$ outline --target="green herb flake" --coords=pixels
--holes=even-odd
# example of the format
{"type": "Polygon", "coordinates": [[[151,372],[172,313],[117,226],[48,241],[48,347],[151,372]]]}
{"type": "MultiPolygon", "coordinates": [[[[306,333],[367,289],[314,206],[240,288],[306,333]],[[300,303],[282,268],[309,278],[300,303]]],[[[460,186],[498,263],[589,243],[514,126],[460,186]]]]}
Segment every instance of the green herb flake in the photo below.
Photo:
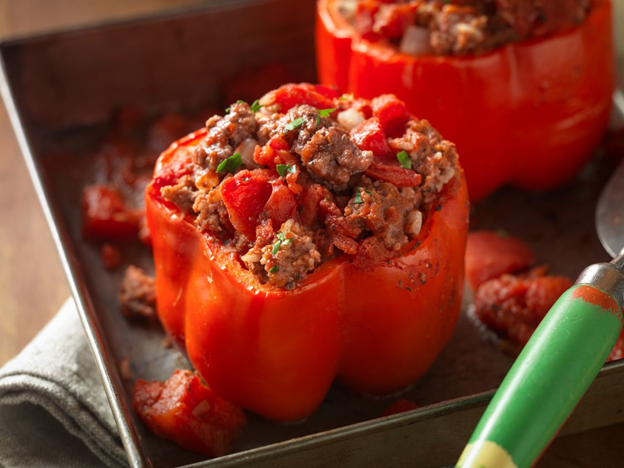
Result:
{"type": "Polygon", "coordinates": [[[340,101],[348,101],[349,99],[347,95],[341,95],[339,98],[340,101]]]}
{"type": "Polygon", "coordinates": [[[275,256],[279,251],[282,246],[286,246],[291,244],[292,242],[292,238],[286,238],[286,233],[282,232],[278,232],[276,236],[278,239],[273,245],[273,247],[271,253],[272,256],[275,256]]]}
{"type": "Polygon", "coordinates": [[[357,187],[355,196],[353,200],[354,204],[362,204],[363,202],[362,198],[361,197],[362,188],[361,187],[357,187]]]}
{"type": "Polygon", "coordinates": [[[304,119],[302,117],[298,117],[300,118],[295,119],[285,126],[285,130],[290,131],[291,131],[300,126],[304,123],[304,119]]]}
{"type": "Polygon", "coordinates": [[[336,108],[330,108],[326,109],[318,110],[318,115],[322,117],[329,117],[332,112],[336,111],[336,108]]]}
{"type": "Polygon", "coordinates": [[[271,255],[274,256],[279,252],[282,242],[280,239],[273,244],[272,252],[271,250],[271,255]]]}
{"type": "Polygon", "coordinates": [[[279,271],[279,267],[276,265],[274,266],[268,271],[270,274],[274,274],[278,272],[279,271]]]}
{"type": "Polygon", "coordinates": [[[216,173],[228,172],[233,173],[240,167],[242,163],[242,159],[240,153],[235,153],[235,154],[223,160],[217,167],[216,173]]]}
{"type": "Polygon", "coordinates": [[[401,167],[405,168],[406,169],[412,169],[412,161],[409,155],[406,151],[403,150],[397,154],[397,158],[400,163],[401,167]]]}
{"type": "Polygon", "coordinates": [[[251,110],[255,113],[259,111],[259,110],[264,106],[259,103],[259,100],[255,100],[252,104],[251,106],[251,110]]]}
{"type": "Polygon", "coordinates": [[[296,171],[296,167],[295,165],[287,164],[279,164],[275,166],[278,173],[281,177],[286,177],[287,173],[295,173],[296,171]]]}

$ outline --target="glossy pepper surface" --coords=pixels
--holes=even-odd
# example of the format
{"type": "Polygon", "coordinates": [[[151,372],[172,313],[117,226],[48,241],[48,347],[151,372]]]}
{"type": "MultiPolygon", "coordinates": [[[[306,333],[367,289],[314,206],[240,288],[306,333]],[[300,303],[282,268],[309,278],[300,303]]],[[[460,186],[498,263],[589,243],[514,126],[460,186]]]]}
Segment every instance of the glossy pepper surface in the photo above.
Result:
{"type": "Polygon", "coordinates": [[[604,134],[608,120],[614,83],[611,4],[608,0],[594,0],[588,17],[578,26],[550,36],[507,44],[491,52],[476,56],[405,55],[382,41],[371,42],[358,35],[337,10],[338,0],[319,0],[317,14],[317,62],[320,82],[365,98],[388,92],[396,94],[417,117],[426,118],[447,138],[456,143],[466,175],[471,200],[478,201],[507,183],[526,189],[547,189],[555,187],[570,179],[590,157],[604,134]]]}
{"type": "Polygon", "coordinates": [[[464,283],[463,260],[466,241],[468,214],[467,190],[462,173],[448,182],[429,212],[420,233],[399,255],[387,260],[363,264],[346,255],[328,259],[292,290],[261,283],[250,271],[244,268],[235,250],[209,234],[197,230],[190,215],[185,215],[174,205],[162,199],[160,188],[170,183],[178,161],[189,158],[206,133],[201,131],[180,140],[161,155],[146,195],[146,213],[153,241],[156,276],[158,314],[166,330],[185,346],[193,366],[218,395],[233,403],[272,419],[290,421],[304,418],[319,406],[335,377],[351,388],[367,393],[384,394],[399,390],[411,384],[427,370],[451,336],[459,313],[464,283]]]}

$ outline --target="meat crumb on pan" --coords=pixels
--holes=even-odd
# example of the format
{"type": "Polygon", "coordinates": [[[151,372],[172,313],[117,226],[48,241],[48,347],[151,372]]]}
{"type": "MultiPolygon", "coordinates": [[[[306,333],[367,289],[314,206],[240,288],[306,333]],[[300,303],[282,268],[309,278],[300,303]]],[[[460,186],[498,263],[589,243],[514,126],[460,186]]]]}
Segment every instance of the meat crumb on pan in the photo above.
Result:
{"type": "Polygon", "coordinates": [[[156,297],[155,278],[151,277],[143,270],[131,264],[126,270],[118,293],[122,313],[127,317],[133,319],[137,318],[150,319],[156,319],[156,297]]]}

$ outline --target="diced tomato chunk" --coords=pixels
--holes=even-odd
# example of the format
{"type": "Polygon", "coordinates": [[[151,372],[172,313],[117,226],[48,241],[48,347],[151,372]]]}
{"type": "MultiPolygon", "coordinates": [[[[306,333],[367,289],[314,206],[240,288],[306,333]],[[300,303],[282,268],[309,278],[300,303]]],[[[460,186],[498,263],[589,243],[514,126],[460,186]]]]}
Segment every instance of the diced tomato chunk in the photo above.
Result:
{"type": "Polygon", "coordinates": [[[193,170],[192,161],[190,156],[183,158],[177,158],[169,163],[161,167],[159,171],[154,174],[152,185],[154,189],[159,193],[161,188],[168,186],[175,185],[179,179],[187,175],[191,175],[193,170]]]}
{"type": "Polygon", "coordinates": [[[389,137],[399,137],[405,133],[406,125],[410,118],[410,115],[405,103],[392,94],[388,94],[377,97],[371,101],[374,115],[379,118],[382,128],[389,137]]]}
{"type": "Polygon", "coordinates": [[[326,194],[326,190],[318,184],[314,184],[306,187],[304,190],[301,198],[300,218],[302,223],[307,226],[312,226],[316,221],[319,215],[319,209],[321,200],[323,200],[326,194]]]}
{"type": "Polygon", "coordinates": [[[372,178],[392,183],[398,187],[416,187],[420,185],[422,181],[422,176],[410,169],[404,168],[398,165],[391,165],[375,162],[374,161],[365,172],[365,174],[372,178]]]}
{"type": "Polygon", "coordinates": [[[324,109],[333,108],[333,101],[329,98],[317,91],[314,86],[307,84],[288,84],[266,94],[259,102],[264,105],[271,105],[278,104],[281,108],[281,112],[286,112],[293,107],[297,105],[306,104],[314,107],[318,109],[324,109]]]}
{"type": "Polygon", "coordinates": [[[545,276],[544,270],[538,271],[525,276],[505,274],[498,278],[487,281],[480,286],[475,295],[475,312],[478,318],[489,328],[501,336],[521,345],[526,344],[536,328],[558,298],[568,289],[572,286],[572,281],[568,278],[561,276],[545,276]]]}
{"type": "Polygon", "coordinates": [[[269,144],[268,144],[261,148],[258,144],[255,148],[253,156],[253,160],[259,165],[263,166],[267,166],[273,169],[275,168],[275,162],[276,150],[272,148],[269,144]]]}
{"type": "Polygon", "coordinates": [[[280,135],[276,135],[271,138],[267,143],[270,147],[277,151],[282,150],[289,150],[290,146],[288,142],[281,136],[280,135]]]}
{"type": "Polygon", "coordinates": [[[261,215],[272,193],[272,188],[270,182],[270,176],[266,170],[256,170],[252,172],[247,170],[244,170],[239,172],[234,176],[222,182],[220,188],[223,201],[228,212],[229,218],[235,229],[243,234],[249,239],[254,240],[257,226],[261,215]]]}
{"type": "Polygon", "coordinates": [[[341,96],[341,92],[333,88],[328,87],[323,85],[313,85],[314,89],[319,93],[324,96],[330,99],[335,99],[340,97],[341,96]]]}
{"type": "Polygon", "coordinates": [[[275,227],[277,230],[287,220],[295,217],[297,213],[297,204],[293,193],[281,180],[275,180],[272,185],[272,192],[265,206],[264,211],[268,217],[272,220],[275,227]]]}
{"type": "Polygon", "coordinates": [[[124,240],[133,238],[138,232],[138,217],[135,212],[127,208],[121,195],[116,189],[105,185],[91,185],[84,189],[82,195],[83,235],[88,238],[97,238],[107,240],[124,240]]]}
{"type": "Polygon", "coordinates": [[[418,406],[415,402],[402,398],[400,398],[392,404],[381,416],[388,416],[405,412],[413,410],[418,408],[418,406]]]}
{"type": "Polygon", "coordinates": [[[197,376],[187,370],[177,370],[166,382],[137,380],[134,391],[133,406],[143,422],[158,436],[171,440],[186,449],[204,454],[210,457],[218,457],[228,453],[233,449],[236,440],[246,422],[246,418],[241,409],[216,395],[210,388],[203,384],[197,376]]]}
{"type": "Polygon", "coordinates": [[[513,273],[530,267],[535,261],[535,256],[533,251],[528,245],[518,238],[494,231],[477,231],[469,233],[465,261],[466,277],[471,287],[474,291],[484,282],[507,273],[513,273]]]}
{"type": "Polygon", "coordinates": [[[371,151],[377,156],[381,158],[392,158],[394,155],[388,143],[386,135],[383,130],[380,121],[376,116],[363,122],[350,132],[351,137],[355,144],[362,150],[367,150],[371,151]]]}
{"type": "Polygon", "coordinates": [[[375,17],[379,8],[377,0],[360,0],[357,4],[355,19],[355,26],[357,30],[364,39],[370,40],[374,40],[378,38],[378,35],[373,31],[374,29],[375,17]]]}

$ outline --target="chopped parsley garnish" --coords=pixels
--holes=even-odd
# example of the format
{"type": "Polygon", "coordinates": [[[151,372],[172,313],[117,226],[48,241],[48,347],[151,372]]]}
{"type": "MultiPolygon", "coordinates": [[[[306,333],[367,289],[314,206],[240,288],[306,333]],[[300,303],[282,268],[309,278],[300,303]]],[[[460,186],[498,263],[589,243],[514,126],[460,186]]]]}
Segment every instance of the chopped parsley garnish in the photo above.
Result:
{"type": "Polygon", "coordinates": [[[264,105],[259,104],[259,100],[255,100],[252,104],[251,106],[251,110],[255,113],[259,111],[263,106],[264,105]]]}
{"type": "MultiPolygon", "coordinates": [[[[243,100],[237,100],[236,103],[239,104],[245,104],[247,103],[243,100]]],[[[227,108],[226,108],[225,112],[228,113],[231,111],[231,106],[227,108]]]]}
{"type": "Polygon", "coordinates": [[[242,164],[242,159],[240,153],[235,153],[235,154],[223,160],[217,167],[216,171],[217,173],[226,172],[234,173],[242,164]]]}
{"type": "Polygon", "coordinates": [[[279,271],[279,267],[276,265],[274,266],[268,271],[270,274],[274,274],[278,272],[279,271]]]}
{"type": "Polygon", "coordinates": [[[335,108],[330,108],[326,109],[318,110],[318,114],[322,117],[329,117],[331,113],[335,111],[337,109],[335,108]]]}
{"type": "Polygon", "coordinates": [[[401,167],[402,167],[406,169],[412,169],[412,161],[409,155],[406,151],[403,150],[397,154],[397,158],[400,163],[401,167]]]}
{"type": "Polygon", "coordinates": [[[331,113],[335,111],[337,109],[335,108],[327,108],[329,109],[324,109],[318,110],[318,114],[316,117],[316,124],[317,128],[320,125],[321,121],[321,117],[329,117],[331,113]]]}
{"type": "MultiPolygon", "coordinates": [[[[359,187],[357,187],[355,196],[353,200],[354,204],[362,204],[363,202],[362,197],[361,199],[361,194],[364,190],[363,188],[359,187]]],[[[367,190],[365,192],[370,195],[372,195],[372,192],[367,190]]]]}
{"type": "Polygon", "coordinates": [[[338,99],[341,101],[345,101],[349,100],[349,97],[348,96],[343,94],[344,95],[341,95],[338,99]]]}
{"type": "Polygon", "coordinates": [[[273,249],[272,247],[271,255],[274,256],[278,253],[282,245],[285,246],[289,245],[292,241],[291,237],[287,239],[284,232],[279,232],[277,235],[278,240],[273,244],[273,249]]]}
{"type": "Polygon", "coordinates": [[[296,167],[295,165],[287,164],[276,164],[276,169],[278,173],[281,177],[286,177],[287,173],[295,173],[296,171],[296,167]]]}
{"type": "Polygon", "coordinates": [[[290,131],[291,131],[300,126],[304,123],[304,119],[301,117],[295,119],[289,123],[285,126],[285,130],[290,131]]]}

